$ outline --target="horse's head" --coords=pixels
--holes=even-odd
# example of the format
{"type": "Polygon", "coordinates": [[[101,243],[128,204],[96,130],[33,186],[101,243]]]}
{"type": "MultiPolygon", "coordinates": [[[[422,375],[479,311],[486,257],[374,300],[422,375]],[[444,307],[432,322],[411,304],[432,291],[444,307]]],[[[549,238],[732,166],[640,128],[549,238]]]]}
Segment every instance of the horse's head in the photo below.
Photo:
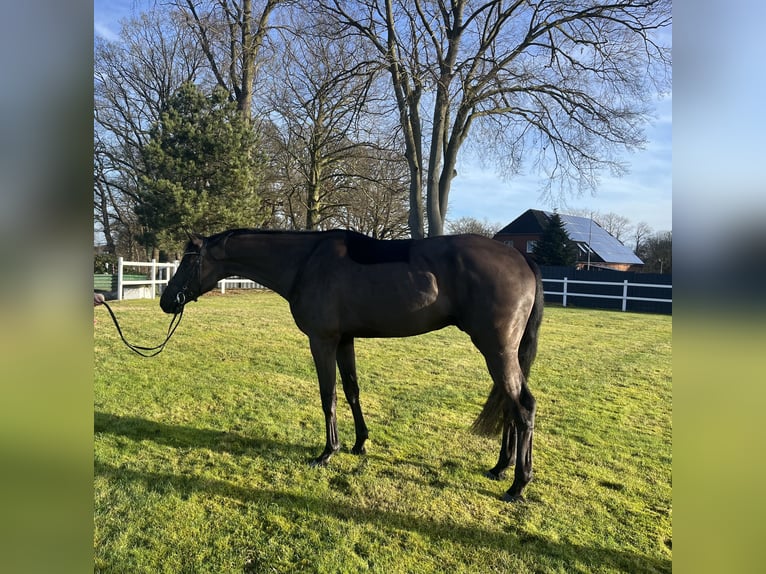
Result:
{"type": "Polygon", "coordinates": [[[178,268],[163,292],[160,301],[160,306],[165,313],[178,313],[188,301],[196,301],[200,295],[214,288],[217,283],[217,262],[211,257],[207,248],[207,239],[199,236],[191,237],[187,245],[182,259],[178,268]]]}

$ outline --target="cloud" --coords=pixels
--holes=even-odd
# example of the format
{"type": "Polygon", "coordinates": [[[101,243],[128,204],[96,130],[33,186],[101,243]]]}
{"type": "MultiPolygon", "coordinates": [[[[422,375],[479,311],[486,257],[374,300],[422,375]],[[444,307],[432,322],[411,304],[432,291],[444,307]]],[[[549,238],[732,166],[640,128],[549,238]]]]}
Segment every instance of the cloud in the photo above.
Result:
{"type": "Polygon", "coordinates": [[[94,21],[94,31],[96,35],[106,40],[111,41],[115,41],[119,38],[118,34],[110,29],[108,25],[98,21],[94,21]]]}

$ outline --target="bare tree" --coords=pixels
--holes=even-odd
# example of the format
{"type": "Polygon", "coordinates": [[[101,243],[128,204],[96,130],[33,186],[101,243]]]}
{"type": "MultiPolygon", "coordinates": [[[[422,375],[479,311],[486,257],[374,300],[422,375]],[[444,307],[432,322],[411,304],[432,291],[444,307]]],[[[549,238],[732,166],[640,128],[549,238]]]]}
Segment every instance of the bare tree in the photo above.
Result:
{"type": "Polygon", "coordinates": [[[491,238],[503,227],[503,224],[489,222],[487,219],[481,220],[471,217],[462,217],[455,220],[446,220],[446,229],[451,234],[473,234],[485,236],[491,238]]]}
{"type": "Polygon", "coordinates": [[[260,192],[263,207],[264,219],[259,225],[264,228],[279,229],[304,229],[303,218],[305,211],[293,209],[290,199],[299,197],[299,189],[291,187],[300,179],[294,172],[299,168],[290,156],[284,152],[283,136],[274,122],[265,117],[260,117],[254,127],[260,136],[261,153],[264,159],[263,182],[260,192]]]}
{"type": "Polygon", "coordinates": [[[594,221],[600,225],[605,230],[619,241],[624,242],[623,240],[632,229],[630,221],[627,217],[619,215],[612,212],[610,212],[605,214],[597,213],[593,216],[594,221]]]}
{"type": "MultiPolygon", "coordinates": [[[[107,178],[102,175],[105,173],[104,161],[105,157],[103,152],[94,151],[94,219],[96,223],[96,229],[103,233],[106,243],[106,252],[112,254],[116,253],[113,229],[113,216],[110,212],[111,200],[111,189],[107,178]]],[[[98,148],[98,141],[94,147],[98,148]]]]}
{"type": "Polygon", "coordinates": [[[355,230],[378,239],[393,239],[409,237],[408,218],[408,167],[399,153],[386,150],[382,146],[375,148],[367,148],[367,153],[355,155],[346,161],[346,171],[350,176],[339,182],[336,196],[337,206],[329,222],[332,226],[355,230]]]}
{"type": "Polygon", "coordinates": [[[370,119],[375,103],[375,63],[366,57],[366,47],[353,38],[336,37],[321,16],[296,9],[288,13],[275,38],[280,55],[271,75],[270,108],[279,134],[285,172],[288,204],[301,203],[305,211],[304,229],[317,229],[334,214],[340,204],[349,205],[347,197],[343,200],[336,198],[340,186],[348,185],[355,173],[348,172],[359,164],[352,159],[359,156],[369,157],[378,146],[374,123],[370,119]]]}
{"type": "Polygon", "coordinates": [[[410,173],[410,224],[413,237],[424,236],[422,191],[425,187],[428,235],[442,234],[451,183],[456,174],[458,153],[476,123],[482,136],[481,146],[491,145],[510,173],[520,170],[522,159],[532,155],[536,167],[548,177],[547,193],[555,181],[565,190],[595,188],[598,173],[605,167],[615,173],[623,171],[616,152],[639,147],[644,141],[643,126],[649,119],[647,102],[653,90],[666,90],[670,68],[669,49],[658,41],[659,33],[671,23],[670,0],[627,0],[615,2],[532,0],[444,1],[416,0],[322,0],[322,6],[341,25],[369,41],[388,70],[396,100],[410,173]],[[428,122],[421,114],[428,106],[428,122]]]}
{"type": "Polygon", "coordinates": [[[643,271],[651,273],[672,273],[672,232],[667,231],[663,232],[658,232],[648,237],[642,245],[637,254],[644,262],[643,271]]]}
{"type": "Polygon", "coordinates": [[[176,6],[187,15],[187,21],[195,33],[217,83],[228,92],[246,118],[251,118],[256,74],[260,63],[260,55],[269,27],[269,18],[280,0],[267,0],[261,4],[260,9],[254,9],[252,0],[176,0],[176,6]]]}
{"type": "Polygon", "coordinates": [[[105,236],[109,249],[122,247],[132,250],[136,248],[135,238],[143,233],[132,210],[138,200],[137,190],[143,170],[141,151],[148,141],[150,128],[157,121],[168,100],[182,83],[203,77],[204,57],[196,45],[196,40],[174,13],[155,9],[123,23],[119,40],[114,42],[96,38],[94,56],[94,220],[105,236]]]}
{"type": "Polygon", "coordinates": [[[642,221],[635,225],[632,229],[632,236],[635,242],[634,253],[638,253],[642,246],[645,239],[650,236],[653,232],[652,228],[650,227],[648,223],[642,221]]]}

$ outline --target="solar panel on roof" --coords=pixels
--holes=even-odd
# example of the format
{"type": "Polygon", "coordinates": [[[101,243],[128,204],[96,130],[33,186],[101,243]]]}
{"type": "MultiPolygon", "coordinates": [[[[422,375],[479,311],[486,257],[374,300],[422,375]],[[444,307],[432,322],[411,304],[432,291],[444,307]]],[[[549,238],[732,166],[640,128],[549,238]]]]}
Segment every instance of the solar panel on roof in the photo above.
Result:
{"type": "Polygon", "coordinates": [[[644,263],[629,248],[625,246],[596,223],[587,218],[559,214],[569,236],[573,241],[589,244],[592,250],[606,262],[640,264],[644,263]]]}

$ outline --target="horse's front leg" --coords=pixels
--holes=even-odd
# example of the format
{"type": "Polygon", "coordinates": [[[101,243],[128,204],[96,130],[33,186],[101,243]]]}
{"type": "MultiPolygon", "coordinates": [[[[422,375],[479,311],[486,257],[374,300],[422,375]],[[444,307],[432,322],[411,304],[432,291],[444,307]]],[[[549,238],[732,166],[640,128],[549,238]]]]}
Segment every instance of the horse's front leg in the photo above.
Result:
{"type": "Polygon", "coordinates": [[[340,444],[338,438],[336,418],[336,365],[337,341],[314,338],[310,338],[310,345],[319,381],[321,403],[325,419],[326,433],[326,447],[319,457],[310,461],[310,466],[325,466],[329,460],[340,448],[340,444]]]}

